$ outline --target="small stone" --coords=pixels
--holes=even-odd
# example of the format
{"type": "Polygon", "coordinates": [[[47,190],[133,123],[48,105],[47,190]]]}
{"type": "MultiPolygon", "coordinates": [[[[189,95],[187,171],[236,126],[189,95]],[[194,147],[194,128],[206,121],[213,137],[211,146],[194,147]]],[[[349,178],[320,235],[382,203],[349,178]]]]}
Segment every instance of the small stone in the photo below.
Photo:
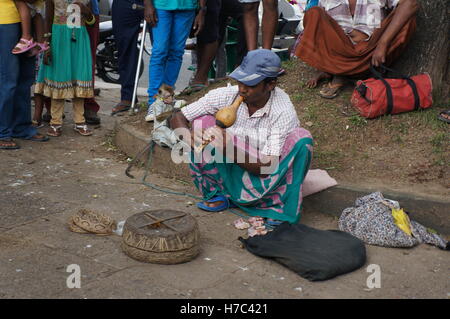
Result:
{"type": "Polygon", "coordinates": [[[313,124],[313,122],[309,121],[304,123],[306,124],[305,125],[309,126],[310,128],[313,124]]]}

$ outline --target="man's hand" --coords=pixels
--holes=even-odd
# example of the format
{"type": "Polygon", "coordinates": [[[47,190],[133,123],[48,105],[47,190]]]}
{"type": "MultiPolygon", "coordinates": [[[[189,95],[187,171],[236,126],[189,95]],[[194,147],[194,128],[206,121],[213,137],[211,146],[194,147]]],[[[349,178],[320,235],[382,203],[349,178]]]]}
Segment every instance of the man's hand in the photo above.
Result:
{"type": "Polygon", "coordinates": [[[379,43],[373,53],[371,62],[373,66],[378,67],[382,64],[384,64],[386,61],[387,46],[381,43],[379,43]]]}
{"type": "Polygon", "coordinates": [[[156,10],[153,5],[151,1],[152,0],[146,0],[144,4],[145,7],[144,12],[144,17],[150,27],[155,27],[158,21],[156,10]]]}
{"type": "Polygon", "coordinates": [[[226,133],[226,130],[217,126],[207,128],[204,133],[204,138],[207,140],[212,140],[210,143],[215,149],[219,151],[223,154],[226,154],[227,144],[228,146],[231,142],[232,144],[230,135],[226,133]]]}
{"type": "Polygon", "coordinates": [[[204,11],[201,10],[197,15],[194,22],[193,28],[195,31],[194,36],[196,36],[200,33],[203,28],[204,24],[204,11]]]}
{"type": "Polygon", "coordinates": [[[204,133],[206,129],[194,129],[196,130],[191,130],[191,147],[195,150],[200,149],[200,147],[203,143],[204,133]]]}

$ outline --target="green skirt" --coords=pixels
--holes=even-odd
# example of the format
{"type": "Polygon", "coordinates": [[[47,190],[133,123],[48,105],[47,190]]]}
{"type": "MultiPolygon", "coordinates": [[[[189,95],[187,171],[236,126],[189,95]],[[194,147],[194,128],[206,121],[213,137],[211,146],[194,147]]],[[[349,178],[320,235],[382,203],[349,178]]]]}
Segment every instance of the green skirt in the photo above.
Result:
{"type": "Polygon", "coordinates": [[[52,30],[51,49],[51,60],[50,65],[41,64],[35,88],[36,93],[55,99],[90,98],[94,96],[93,89],[92,60],[89,36],[85,26],[70,29],[67,25],[53,24],[52,30]]]}

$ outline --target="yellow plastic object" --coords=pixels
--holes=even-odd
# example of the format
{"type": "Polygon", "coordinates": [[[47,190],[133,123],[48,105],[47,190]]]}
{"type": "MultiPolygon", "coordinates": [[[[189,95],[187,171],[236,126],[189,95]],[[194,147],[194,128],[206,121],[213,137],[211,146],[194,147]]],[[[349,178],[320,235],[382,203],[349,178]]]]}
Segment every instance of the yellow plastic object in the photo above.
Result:
{"type": "Polygon", "coordinates": [[[403,231],[410,236],[412,236],[412,234],[410,226],[410,221],[408,215],[402,210],[404,209],[392,209],[392,213],[394,220],[395,224],[403,231]]]}

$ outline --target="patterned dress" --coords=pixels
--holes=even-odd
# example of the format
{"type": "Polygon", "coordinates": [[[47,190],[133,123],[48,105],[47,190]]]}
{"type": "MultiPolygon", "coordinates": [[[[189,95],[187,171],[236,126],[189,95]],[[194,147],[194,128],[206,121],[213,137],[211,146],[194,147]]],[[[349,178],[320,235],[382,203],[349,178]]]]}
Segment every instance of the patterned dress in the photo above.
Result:
{"type": "MultiPolygon", "coordinates": [[[[51,49],[51,61],[50,65],[41,64],[35,89],[36,93],[55,99],[89,98],[94,96],[93,92],[92,71],[92,61],[89,36],[83,21],[78,20],[80,25],[76,26],[77,22],[75,18],[75,26],[69,23],[71,14],[73,14],[69,6],[76,0],[53,0],[54,6],[54,19],[52,28],[51,49]]],[[[77,0],[87,5],[90,0],[77,0]]]]}

